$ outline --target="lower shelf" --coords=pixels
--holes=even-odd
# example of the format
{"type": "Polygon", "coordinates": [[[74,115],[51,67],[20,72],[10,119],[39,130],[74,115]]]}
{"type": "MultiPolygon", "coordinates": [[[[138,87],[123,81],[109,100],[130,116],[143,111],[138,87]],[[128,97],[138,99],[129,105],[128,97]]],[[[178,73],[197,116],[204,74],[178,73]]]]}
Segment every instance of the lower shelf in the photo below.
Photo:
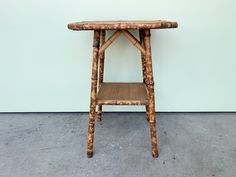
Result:
{"type": "Polygon", "coordinates": [[[97,104],[100,105],[147,105],[148,103],[148,96],[146,87],[144,83],[102,83],[100,88],[98,92],[97,100],[97,104]]]}

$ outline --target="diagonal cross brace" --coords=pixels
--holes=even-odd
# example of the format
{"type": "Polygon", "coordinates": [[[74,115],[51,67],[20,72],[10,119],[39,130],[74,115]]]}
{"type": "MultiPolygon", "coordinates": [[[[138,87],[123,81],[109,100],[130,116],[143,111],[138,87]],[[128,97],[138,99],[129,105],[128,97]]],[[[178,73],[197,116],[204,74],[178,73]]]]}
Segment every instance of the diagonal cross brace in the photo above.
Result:
{"type": "Polygon", "coordinates": [[[141,51],[142,54],[145,55],[145,50],[144,48],[136,38],[127,30],[117,30],[117,31],[113,33],[111,37],[103,44],[99,50],[99,54],[103,53],[107,47],[108,48],[111,45],[113,41],[114,41],[119,37],[122,32],[132,44],[141,51]]]}

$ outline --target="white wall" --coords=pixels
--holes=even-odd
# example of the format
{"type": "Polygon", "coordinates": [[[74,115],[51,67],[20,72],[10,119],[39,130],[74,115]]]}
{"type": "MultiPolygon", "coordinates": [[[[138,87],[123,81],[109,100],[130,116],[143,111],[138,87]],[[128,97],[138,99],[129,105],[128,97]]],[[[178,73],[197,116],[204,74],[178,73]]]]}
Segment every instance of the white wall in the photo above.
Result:
{"type": "MultiPolygon", "coordinates": [[[[143,20],[162,19],[178,21],[179,29],[161,30],[152,30],[152,46],[156,95],[156,108],[160,111],[236,111],[236,84],[235,80],[236,72],[236,51],[235,43],[236,39],[235,0],[181,0],[177,1],[169,0],[122,0],[116,1],[106,0],[92,1],[73,0],[69,1],[43,0],[0,0],[0,111],[4,112],[19,111],[34,111],[38,112],[51,111],[88,111],[89,103],[92,50],[92,31],[84,32],[74,32],[67,29],[67,23],[76,21],[87,20],[143,20]]],[[[140,57],[138,51],[122,36],[118,41],[113,44],[107,51],[105,67],[105,81],[141,81],[140,57]]],[[[117,110],[144,110],[139,107],[106,107],[108,111],[117,110]]]]}

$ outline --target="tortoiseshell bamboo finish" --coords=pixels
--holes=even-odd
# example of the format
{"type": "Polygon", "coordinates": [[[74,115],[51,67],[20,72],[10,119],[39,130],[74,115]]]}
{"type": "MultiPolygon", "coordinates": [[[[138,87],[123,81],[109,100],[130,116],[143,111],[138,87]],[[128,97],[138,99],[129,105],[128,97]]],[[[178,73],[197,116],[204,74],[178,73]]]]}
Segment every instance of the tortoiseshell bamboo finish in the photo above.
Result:
{"type": "Polygon", "coordinates": [[[149,106],[149,118],[151,133],[152,149],[152,153],[153,157],[158,157],[159,153],[158,155],[157,143],[156,130],[155,111],[155,107],[154,88],[154,83],[152,67],[151,48],[150,34],[150,30],[148,29],[146,30],[144,30],[144,43],[146,51],[145,59],[146,67],[146,83],[148,88],[149,106]]]}
{"type": "Polygon", "coordinates": [[[98,56],[100,37],[100,31],[95,30],[94,32],[93,47],[93,55],[92,68],[91,87],[91,93],[90,106],[89,119],[88,136],[87,155],[90,159],[93,155],[93,151],[94,133],[95,113],[96,109],[97,89],[98,71],[98,56]]]}
{"type": "MultiPolygon", "coordinates": [[[[101,85],[103,83],[104,73],[104,63],[105,57],[105,53],[104,51],[100,53],[99,56],[99,89],[101,85]]],[[[106,36],[105,30],[101,30],[100,35],[100,48],[105,42],[105,34],[106,36]]],[[[102,120],[102,105],[98,105],[97,120],[100,121],[102,120]]]]}
{"type": "Polygon", "coordinates": [[[156,20],[154,21],[124,21],[86,22],[72,23],[68,25],[68,28],[74,30],[94,30],[93,49],[92,74],[91,81],[91,93],[89,117],[88,135],[87,156],[92,158],[93,154],[94,133],[96,108],[98,105],[97,120],[101,120],[102,112],[102,105],[145,105],[146,109],[147,119],[150,124],[150,128],[152,152],[153,157],[158,157],[157,139],[156,132],[155,107],[154,86],[151,52],[150,29],[177,28],[178,24],[174,22],[156,20]],[[122,32],[131,43],[141,51],[141,59],[142,67],[143,83],[114,83],[103,83],[104,73],[105,50],[117,38],[122,32]],[[105,34],[106,30],[118,30],[107,40],[105,40],[105,34]],[[139,30],[139,41],[127,30],[134,29],[139,30]],[[99,91],[97,94],[97,87],[99,91]],[[99,70],[97,69],[99,64],[99,70]],[[99,78],[97,77],[99,72],[99,78]]]}
{"type": "MultiPolygon", "coordinates": [[[[145,82],[146,78],[146,66],[145,55],[143,55],[142,51],[141,53],[141,57],[142,67],[143,83],[147,83],[145,82]]],[[[143,30],[139,30],[139,33],[140,43],[144,48],[145,50],[144,41],[144,32],[143,30]]],[[[146,110],[146,117],[149,122],[149,108],[148,104],[145,106],[146,110]]]]}
{"type": "Polygon", "coordinates": [[[94,124],[96,105],[98,105],[98,120],[101,119],[102,109],[102,105],[146,105],[147,120],[148,118],[150,125],[151,138],[152,152],[153,157],[158,157],[157,141],[156,132],[155,110],[154,91],[154,83],[152,67],[151,51],[150,36],[150,30],[140,30],[140,43],[145,49],[145,55],[141,52],[142,65],[143,75],[143,80],[146,85],[148,94],[148,102],[132,101],[109,101],[97,102],[97,91],[98,69],[98,59],[100,60],[99,75],[99,87],[103,82],[104,62],[104,58],[105,52],[99,53],[99,48],[105,43],[104,36],[105,36],[104,32],[96,31],[94,32],[93,61],[91,95],[90,111],[89,120],[88,142],[88,146],[87,153],[88,157],[92,157],[93,155],[94,128],[94,124]]]}
{"type": "Polygon", "coordinates": [[[68,24],[68,28],[72,30],[120,30],[137,29],[135,30],[144,29],[158,29],[173,28],[177,28],[178,26],[177,22],[164,21],[160,20],[154,20],[152,21],[88,21],[73,23],[68,24]]]}

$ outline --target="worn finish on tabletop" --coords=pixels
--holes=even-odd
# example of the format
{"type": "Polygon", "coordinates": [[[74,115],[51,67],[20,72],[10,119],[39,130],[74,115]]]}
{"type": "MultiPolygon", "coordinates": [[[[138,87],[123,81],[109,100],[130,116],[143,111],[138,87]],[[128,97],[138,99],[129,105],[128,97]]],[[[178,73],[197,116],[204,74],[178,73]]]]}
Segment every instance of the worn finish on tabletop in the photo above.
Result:
{"type": "Polygon", "coordinates": [[[92,158],[93,154],[94,135],[95,119],[95,114],[97,115],[97,120],[102,121],[102,105],[144,105],[146,108],[147,121],[148,119],[150,126],[152,156],[157,158],[159,154],[158,152],[157,143],[156,128],[155,111],[154,84],[151,52],[150,29],[176,28],[178,26],[177,22],[163,21],[157,20],[155,21],[100,21],[90,22],[92,21],[74,23],[68,24],[68,28],[72,30],[94,30],[93,51],[92,73],[91,82],[91,94],[89,118],[88,135],[87,156],[92,158]],[[142,83],[104,83],[104,72],[105,50],[122,34],[141,52],[141,58],[143,81],[142,83]],[[134,29],[139,31],[139,39],[135,39],[137,38],[127,30],[134,29]],[[106,30],[116,30],[106,41],[106,30]],[[98,110],[96,114],[96,106],[98,110]]]}
{"type": "Polygon", "coordinates": [[[177,22],[164,21],[158,20],[155,20],[151,21],[88,21],[73,23],[68,24],[68,28],[72,30],[114,30],[118,30],[137,29],[156,29],[173,28],[177,28],[178,26],[177,22]]]}

